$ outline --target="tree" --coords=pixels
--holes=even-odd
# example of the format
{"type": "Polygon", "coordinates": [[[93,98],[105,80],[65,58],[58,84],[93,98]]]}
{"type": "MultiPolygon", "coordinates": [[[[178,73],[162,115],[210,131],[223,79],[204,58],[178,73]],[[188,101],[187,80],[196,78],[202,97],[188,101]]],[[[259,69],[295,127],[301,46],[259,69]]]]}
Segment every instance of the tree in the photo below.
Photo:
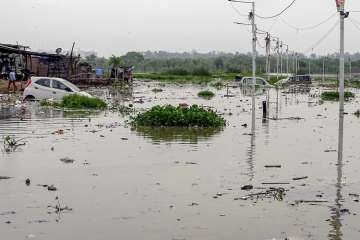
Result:
{"type": "Polygon", "coordinates": [[[125,65],[132,66],[140,64],[144,61],[144,57],[142,53],[134,52],[128,52],[127,54],[122,57],[125,65]]]}
{"type": "Polygon", "coordinates": [[[120,67],[123,63],[123,61],[122,57],[118,57],[114,55],[112,55],[109,59],[109,64],[112,68],[116,68],[120,67]]]}

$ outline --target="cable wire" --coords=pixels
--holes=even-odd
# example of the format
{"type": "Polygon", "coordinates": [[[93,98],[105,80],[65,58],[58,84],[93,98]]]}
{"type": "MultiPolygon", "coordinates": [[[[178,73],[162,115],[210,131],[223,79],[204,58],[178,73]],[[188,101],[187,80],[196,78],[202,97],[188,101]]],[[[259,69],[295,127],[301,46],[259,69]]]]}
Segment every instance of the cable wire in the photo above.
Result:
{"type": "Polygon", "coordinates": [[[291,7],[296,1],[297,0],[293,0],[290,4],[279,13],[272,16],[267,16],[263,17],[265,16],[255,15],[258,17],[264,19],[268,19],[275,18],[281,15],[291,7]]]}
{"type": "Polygon", "coordinates": [[[338,12],[334,12],[334,13],[329,16],[329,17],[317,24],[312,26],[304,27],[297,27],[287,22],[281,17],[280,17],[283,23],[289,27],[294,29],[298,31],[312,30],[315,29],[320,26],[326,23],[334,17],[338,12]]]}
{"type": "Polygon", "coordinates": [[[232,1],[229,1],[229,2],[231,6],[234,10],[236,12],[241,16],[244,17],[248,17],[248,14],[245,14],[239,11],[234,5],[232,1]]]}
{"type": "Polygon", "coordinates": [[[337,21],[324,35],[320,40],[319,40],[310,48],[303,52],[305,54],[306,54],[312,51],[318,46],[332,33],[335,28],[339,25],[340,21],[337,21]]]}
{"type": "Polygon", "coordinates": [[[353,18],[349,18],[349,19],[354,26],[360,31],[360,29],[359,22],[358,22],[354,19],[353,18]]]}

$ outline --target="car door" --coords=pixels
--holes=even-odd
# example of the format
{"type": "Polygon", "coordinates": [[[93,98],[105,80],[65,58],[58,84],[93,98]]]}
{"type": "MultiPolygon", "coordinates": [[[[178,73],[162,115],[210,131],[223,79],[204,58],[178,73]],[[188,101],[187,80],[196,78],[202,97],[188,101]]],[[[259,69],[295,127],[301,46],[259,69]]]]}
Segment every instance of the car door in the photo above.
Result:
{"type": "Polygon", "coordinates": [[[52,98],[51,79],[46,78],[43,78],[36,80],[33,89],[34,93],[33,94],[35,98],[40,100],[44,99],[48,99],[52,98]]]}
{"type": "Polygon", "coordinates": [[[60,81],[53,79],[52,82],[53,98],[61,100],[64,96],[71,94],[73,91],[66,85],[60,81]]]}

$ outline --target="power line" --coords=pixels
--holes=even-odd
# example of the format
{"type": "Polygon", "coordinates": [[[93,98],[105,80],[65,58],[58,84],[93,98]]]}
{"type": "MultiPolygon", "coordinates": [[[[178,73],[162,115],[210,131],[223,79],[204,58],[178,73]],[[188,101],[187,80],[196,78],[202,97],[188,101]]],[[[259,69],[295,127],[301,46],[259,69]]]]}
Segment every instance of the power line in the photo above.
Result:
{"type": "Polygon", "coordinates": [[[325,36],[323,36],[310,48],[305,51],[304,50],[304,54],[308,53],[314,49],[322,43],[333,31],[339,24],[341,22],[337,21],[324,35],[325,36]]]}
{"type": "Polygon", "coordinates": [[[360,31],[360,29],[359,22],[355,21],[357,20],[350,18],[349,19],[354,26],[360,31]]]}
{"type": "Polygon", "coordinates": [[[326,23],[334,17],[337,13],[338,12],[334,12],[334,13],[329,16],[329,17],[317,24],[311,26],[305,27],[297,27],[287,22],[281,17],[280,17],[283,23],[287,25],[289,27],[294,29],[298,31],[311,30],[316,28],[326,23]]]}
{"type": "Polygon", "coordinates": [[[255,15],[258,17],[264,19],[268,19],[275,18],[281,15],[291,7],[296,1],[297,0],[293,0],[290,4],[279,13],[272,16],[268,16],[264,17],[265,16],[255,15]]]}
{"type": "Polygon", "coordinates": [[[234,10],[236,12],[241,16],[244,17],[248,17],[248,14],[245,14],[239,11],[234,5],[232,1],[229,1],[229,2],[231,6],[234,10]]]}

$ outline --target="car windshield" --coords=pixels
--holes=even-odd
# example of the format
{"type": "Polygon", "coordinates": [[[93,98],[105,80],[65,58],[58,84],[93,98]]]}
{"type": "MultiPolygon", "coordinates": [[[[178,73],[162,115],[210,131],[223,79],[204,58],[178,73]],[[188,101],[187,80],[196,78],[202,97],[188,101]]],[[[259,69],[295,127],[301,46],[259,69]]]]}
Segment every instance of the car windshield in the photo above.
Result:
{"type": "Polygon", "coordinates": [[[41,86],[47,87],[50,88],[50,79],[40,79],[35,82],[35,83],[41,86]]]}
{"type": "MultiPolygon", "coordinates": [[[[63,81],[65,82],[61,81],[62,82],[58,81],[57,82],[64,84],[68,87],[69,87],[75,92],[80,92],[80,89],[76,86],[70,82],[68,81],[63,81]]],[[[53,80],[53,84],[55,81],[56,80],[53,80]]]]}
{"type": "Polygon", "coordinates": [[[76,86],[70,82],[66,82],[66,84],[76,92],[80,92],[80,89],[76,86]]]}

